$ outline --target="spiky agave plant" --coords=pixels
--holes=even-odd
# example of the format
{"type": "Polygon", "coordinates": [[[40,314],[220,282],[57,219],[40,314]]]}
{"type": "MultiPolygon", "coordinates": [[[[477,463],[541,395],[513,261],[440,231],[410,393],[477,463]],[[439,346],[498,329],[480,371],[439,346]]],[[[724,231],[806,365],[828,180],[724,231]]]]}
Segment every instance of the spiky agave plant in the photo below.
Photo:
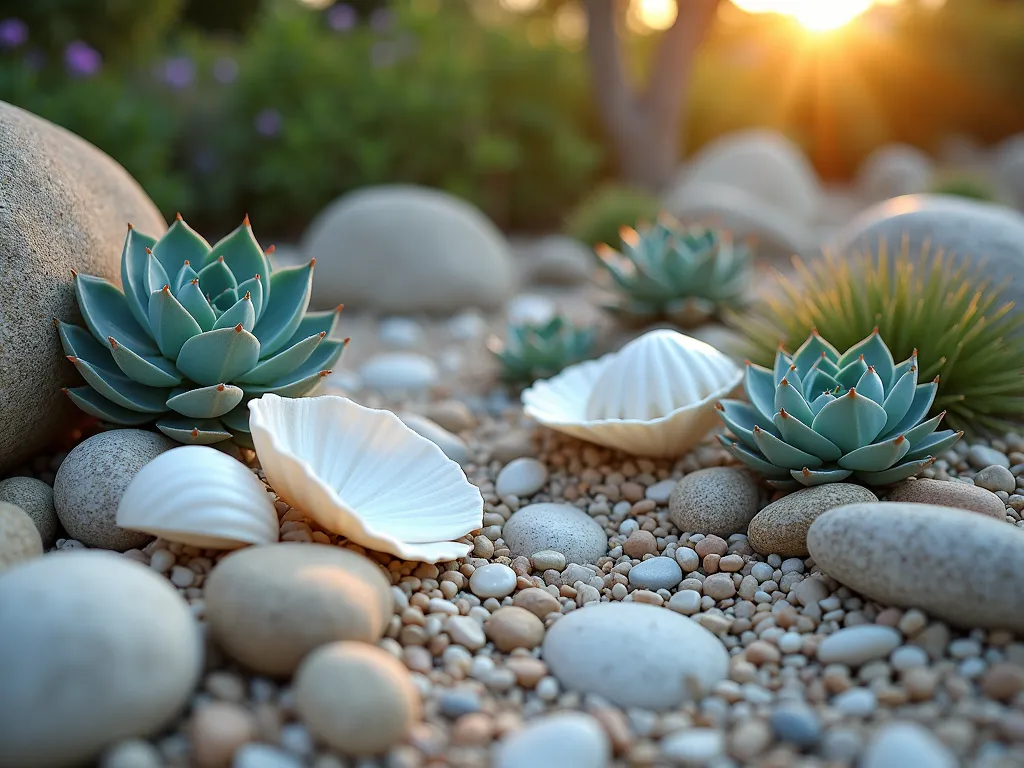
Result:
{"type": "Polygon", "coordinates": [[[625,227],[620,231],[621,251],[600,244],[596,249],[601,262],[622,296],[621,300],[608,308],[622,318],[639,324],[663,318],[683,327],[691,327],[705,321],[727,308],[735,310],[745,305],[751,274],[751,254],[746,246],[734,244],[728,233],[700,226],[685,227],[666,214],[661,214],[653,225],[633,229],[625,227]]]}
{"type": "Polygon", "coordinates": [[[748,362],[744,384],[750,403],[726,399],[717,405],[721,417],[737,440],[719,436],[722,442],[740,461],[765,475],[771,485],[782,488],[816,485],[842,481],[852,476],[867,485],[887,485],[915,475],[934,461],[934,456],[952,446],[964,433],[950,430],[936,431],[945,414],[924,421],[938,390],[938,380],[919,385],[916,355],[897,365],[877,330],[842,354],[815,331],[792,356],[778,348],[773,371],[748,362]]]}
{"type": "Polygon", "coordinates": [[[591,358],[597,331],[591,327],[577,327],[561,316],[556,316],[547,322],[538,324],[530,323],[509,325],[507,339],[503,342],[495,337],[489,340],[488,346],[498,359],[502,367],[502,378],[508,381],[528,383],[555,375],[569,365],[591,358]]]}
{"type": "Polygon", "coordinates": [[[266,255],[255,239],[248,220],[212,247],[179,216],[159,240],[140,233],[129,226],[120,261],[123,292],[102,278],[75,273],[76,297],[88,330],[54,319],[65,352],[87,385],[63,390],[80,409],[111,425],[138,426],[153,422],[162,433],[183,443],[212,444],[231,439],[248,445],[248,400],[269,392],[294,398],[310,392],[338,360],[347,342],[329,339],[341,310],[307,314],[314,261],[301,267],[272,271],[266,255]]]}

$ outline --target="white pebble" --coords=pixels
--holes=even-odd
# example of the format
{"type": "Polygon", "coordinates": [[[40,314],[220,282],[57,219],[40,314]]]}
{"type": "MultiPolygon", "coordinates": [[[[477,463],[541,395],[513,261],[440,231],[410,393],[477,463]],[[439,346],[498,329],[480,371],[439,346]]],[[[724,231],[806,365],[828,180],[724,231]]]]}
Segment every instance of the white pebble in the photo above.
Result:
{"type": "Polygon", "coordinates": [[[531,558],[534,568],[539,571],[552,570],[563,571],[566,567],[566,559],[565,555],[554,550],[542,550],[533,554],[531,558]]]}
{"type": "Polygon", "coordinates": [[[381,340],[387,345],[397,348],[412,348],[421,343],[424,333],[422,327],[413,319],[402,317],[388,317],[381,320],[378,332],[381,340]]]}
{"type": "Polygon", "coordinates": [[[499,472],[495,484],[495,492],[499,497],[516,496],[520,498],[529,497],[541,490],[548,479],[548,471],[544,464],[532,458],[518,458],[508,464],[499,472]]]}
{"type": "Polygon", "coordinates": [[[787,632],[779,637],[778,642],[779,649],[786,654],[799,652],[803,644],[803,638],[797,632],[787,632]]]}
{"type": "Polygon", "coordinates": [[[168,573],[174,565],[176,561],[176,555],[165,549],[155,550],[150,558],[150,567],[160,573],[168,573]]]}
{"type": "Polygon", "coordinates": [[[176,586],[180,588],[186,588],[190,587],[194,584],[196,575],[191,569],[176,565],[171,570],[170,577],[170,581],[176,586]]]}
{"type": "Polygon", "coordinates": [[[675,733],[665,738],[661,745],[663,754],[671,760],[687,766],[702,766],[724,753],[724,738],[722,732],[711,728],[690,728],[675,733]]]}
{"type": "Polygon", "coordinates": [[[477,596],[483,598],[502,598],[512,593],[515,589],[517,582],[517,576],[511,568],[501,563],[492,563],[476,569],[470,578],[470,589],[477,596]]]}
{"type": "Polygon", "coordinates": [[[882,725],[870,742],[862,758],[860,765],[864,768],[907,768],[911,766],[923,768],[955,768],[957,760],[947,747],[925,728],[915,723],[907,722],[895,722],[882,725]]]}
{"type": "Polygon", "coordinates": [[[682,590],[672,595],[668,603],[668,608],[688,616],[696,613],[700,610],[701,604],[701,595],[694,590],[682,590]]]}
{"type": "Polygon", "coordinates": [[[235,752],[231,767],[236,768],[302,768],[302,762],[298,759],[279,749],[268,745],[253,742],[244,745],[235,752]]]}
{"type": "Polygon", "coordinates": [[[680,547],[675,554],[675,559],[682,569],[684,573],[689,573],[695,571],[699,568],[701,561],[699,555],[692,549],[685,547],[680,547]]]}
{"type": "Polygon", "coordinates": [[[818,647],[818,660],[824,664],[838,663],[853,666],[858,666],[872,660],[885,658],[902,643],[901,634],[892,627],[865,624],[844,628],[826,637],[818,647]]]}
{"type": "Polygon", "coordinates": [[[866,717],[875,711],[877,704],[876,696],[871,690],[864,688],[852,688],[836,696],[831,705],[844,715],[866,717]]]}
{"type": "Polygon", "coordinates": [[[482,625],[469,616],[452,616],[446,621],[445,628],[450,639],[455,643],[471,650],[478,650],[486,644],[486,637],[482,625]]]}
{"type": "Polygon", "coordinates": [[[895,649],[890,656],[890,665],[897,670],[905,670],[927,666],[928,662],[928,656],[925,650],[917,646],[906,645],[895,649]]]}
{"type": "Polygon", "coordinates": [[[751,574],[759,583],[763,583],[774,578],[774,569],[765,563],[758,562],[753,565],[751,569],[751,574]]]}
{"type": "Polygon", "coordinates": [[[676,485],[676,480],[667,479],[659,482],[647,488],[645,494],[646,498],[654,501],[658,504],[667,504],[676,485]]]}

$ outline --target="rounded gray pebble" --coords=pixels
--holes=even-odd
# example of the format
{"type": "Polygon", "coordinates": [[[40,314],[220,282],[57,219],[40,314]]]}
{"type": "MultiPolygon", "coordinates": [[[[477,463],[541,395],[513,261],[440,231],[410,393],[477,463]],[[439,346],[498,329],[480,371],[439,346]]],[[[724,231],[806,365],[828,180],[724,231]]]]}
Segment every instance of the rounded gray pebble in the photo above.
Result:
{"type": "Polygon", "coordinates": [[[997,465],[1008,469],[1010,466],[1009,458],[1004,454],[986,445],[975,445],[970,447],[967,456],[968,463],[974,468],[979,470],[992,465],[997,465]]]}
{"type": "Polygon", "coordinates": [[[758,512],[761,494],[758,480],[749,472],[729,467],[714,467],[696,471],[683,477],[676,486],[669,499],[669,513],[671,521],[682,531],[716,535],[724,537],[746,531],[747,526],[758,512]]]}
{"type": "Polygon", "coordinates": [[[776,709],[771,713],[769,722],[774,733],[781,740],[803,747],[810,747],[817,743],[821,735],[821,723],[817,714],[809,708],[804,706],[783,706],[776,709]]]}
{"type": "Polygon", "coordinates": [[[569,563],[594,563],[607,552],[607,538],[601,526],[585,512],[567,504],[540,503],[527,506],[512,514],[503,527],[502,537],[514,556],[530,557],[537,552],[544,550],[554,550],[563,554],[569,563]]]}
{"type": "Polygon", "coordinates": [[[19,476],[0,481],[0,502],[10,503],[23,509],[32,520],[39,532],[44,547],[51,547],[57,538],[59,523],[54,506],[53,489],[44,482],[35,478],[19,476]]]}
{"type": "Polygon", "coordinates": [[[992,492],[1003,491],[1007,493],[1013,493],[1016,487],[1016,479],[1008,468],[997,464],[993,464],[979,471],[974,479],[975,485],[992,492]]]}
{"type": "Polygon", "coordinates": [[[807,557],[807,532],[814,520],[829,509],[850,503],[878,501],[875,494],[860,485],[848,483],[831,483],[824,485],[802,489],[787,495],[767,506],[750,521],[747,533],[750,545],[762,555],[776,554],[786,557],[807,557]]]}
{"type": "Polygon", "coordinates": [[[161,453],[181,445],[159,433],[135,429],[114,429],[91,437],[74,448],[68,455],[57,471],[53,489],[55,509],[60,521],[70,536],[88,546],[121,551],[145,546],[153,536],[121,528],[116,525],[117,507],[127,486],[141,468],[161,453]]]}
{"type": "MultiPolygon", "coordinates": [[[[924,478],[905,480],[894,487],[888,494],[887,501],[931,504],[977,512],[1004,521],[1006,513],[1006,506],[993,492],[977,485],[961,482],[943,481],[924,478]]],[[[1001,471],[1010,472],[999,467],[1001,471]]]]}
{"type": "Polygon", "coordinates": [[[608,738],[598,722],[590,715],[572,712],[564,712],[546,716],[529,723],[521,730],[508,737],[499,745],[495,761],[495,768],[567,768],[605,768],[609,762],[611,751],[608,738]]]}
{"type": "Polygon", "coordinates": [[[661,589],[671,589],[680,583],[683,577],[682,570],[676,560],[670,557],[658,556],[644,561],[630,569],[628,579],[631,586],[641,589],[648,589],[654,591],[661,589]]]}

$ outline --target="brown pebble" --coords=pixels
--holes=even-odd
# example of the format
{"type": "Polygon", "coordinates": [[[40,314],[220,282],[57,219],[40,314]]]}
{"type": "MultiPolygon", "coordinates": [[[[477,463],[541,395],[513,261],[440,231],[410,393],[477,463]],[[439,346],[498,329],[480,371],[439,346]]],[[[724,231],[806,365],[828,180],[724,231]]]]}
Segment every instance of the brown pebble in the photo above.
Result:
{"type": "Polygon", "coordinates": [[[720,537],[715,535],[709,535],[695,544],[694,548],[697,553],[702,559],[710,554],[715,554],[721,557],[727,554],[728,550],[728,545],[726,541],[720,537]]]}
{"type": "Polygon", "coordinates": [[[903,616],[903,612],[900,608],[888,607],[879,612],[875,619],[875,623],[880,625],[892,627],[897,627],[903,616]]]}
{"type": "Polygon", "coordinates": [[[648,531],[638,530],[630,534],[626,541],[622,545],[623,552],[631,558],[636,559],[642,559],[644,555],[651,554],[657,554],[658,550],[657,541],[653,534],[648,531]]]}
{"type": "Polygon", "coordinates": [[[632,503],[640,502],[645,496],[645,488],[638,483],[632,482],[625,482],[619,486],[622,498],[632,503]]]}
{"type": "Polygon", "coordinates": [[[544,637],[544,624],[538,617],[526,609],[514,605],[500,608],[486,620],[484,626],[486,635],[498,649],[507,652],[517,648],[531,649],[540,644],[544,637]]]}
{"type": "Polygon", "coordinates": [[[745,562],[741,556],[734,554],[730,554],[720,559],[718,566],[721,571],[731,573],[740,571],[743,569],[745,562]]]}
{"type": "Polygon", "coordinates": [[[715,553],[710,553],[703,558],[702,565],[706,574],[711,574],[719,572],[720,566],[721,556],[715,553]]]}
{"type": "Polygon", "coordinates": [[[907,670],[903,675],[901,682],[911,701],[924,701],[932,698],[937,686],[939,677],[937,671],[924,667],[918,667],[907,670]]]}
{"type": "Polygon", "coordinates": [[[767,723],[761,720],[747,720],[739,724],[731,733],[728,740],[729,752],[735,758],[745,761],[751,761],[764,753],[771,743],[773,739],[771,728],[767,723]]]}
{"type": "Polygon", "coordinates": [[[985,673],[981,681],[981,689],[985,695],[998,701],[1009,702],[1024,688],[1024,668],[1010,662],[999,662],[990,667],[985,673]]]}
{"type": "Polygon", "coordinates": [[[736,593],[736,587],[731,575],[727,574],[716,573],[707,577],[703,583],[703,593],[711,597],[717,601],[727,599],[733,597],[736,593]]]}
{"type": "Polygon", "coordinates": [[[513,599],[513,605],[525,609],[542,619],[549,614],[560,610],[560,602],[545,589],[532,587],[518,592],[513,599]]]}
{"type": "Polygon", "coordinates": [[[256,726],[253,716],[244,708],[238,705],[225,702],[213,702],[197,710],[192,719],[190,726],[190,733],[195,764],[201,768],[223,768],[230,765],[237,748],[255,738],[256,726]]]}
{"type": "Polygon", "coordinates": [[[478,712],[462,715],[454,724],[452,730],[452,741],[456,744],[466,746],[485,746],[489,744],[494,734],[494,722],[490,715],[478,712]]]}
{"type": "Polygon", "coordinates": [[[745,651],[746,658],[752,663],[759,666],[769,663],[778,663],[781,659],[781,652],[777,647],[763,640],[756,640],[749,645],[745,651]]]}
{"type": "Polygon", "coordinates": [[[513,672],[519,685],[525,688],[532,689],[548,672],[548,668],[543,661],[528,656],[511,656],[506,663],[506,667],[513,672]]]}

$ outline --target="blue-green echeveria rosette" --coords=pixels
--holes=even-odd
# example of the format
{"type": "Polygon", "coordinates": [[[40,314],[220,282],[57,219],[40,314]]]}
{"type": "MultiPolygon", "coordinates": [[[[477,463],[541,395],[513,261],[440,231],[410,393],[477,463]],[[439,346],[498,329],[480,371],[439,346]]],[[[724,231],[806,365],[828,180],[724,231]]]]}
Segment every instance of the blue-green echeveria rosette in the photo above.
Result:
{"type": "Polygon", "coordinates": [[[717,406],[721,417],[736,439],[720,436],[720,440],[740,461],[764,475],[771,486],[785,488],[840,482],[851,477],[868,485],[886,485],[911,477],[930,465],[936,455],[952,446],[964,433],[950,430],[936,431],[945,414],[926,419],[938,389],[938,380],[918,385],[917,353],[898,365],[876,329],[872,334],[842,354],[814,331],[792,356],[779,348],[773,371],[748,362],[744,384],[749,401],[724,400],[717,406]]]}
{"type": "Polygon", "coordinates": [[[211,444],[229,440],[248,446],[248,401],[269,392],[295,398],[311,392],[341,356],[347,342],[330,339],[341,309],[307,314],[314,263],[273,272],[267,256],[254,237],[248,220],[212,247],[178,216],[160,240],[140,233],[129,226],[122,253],[121,270],[123,292],[104,279],[75,273],[76,297],[88,330],[55,319],[64,351],[84,379],[86,385],[63,390],[79,408],[107,424],[135,427],[153,422],[162,433],[185,444],[211,444]]]}

